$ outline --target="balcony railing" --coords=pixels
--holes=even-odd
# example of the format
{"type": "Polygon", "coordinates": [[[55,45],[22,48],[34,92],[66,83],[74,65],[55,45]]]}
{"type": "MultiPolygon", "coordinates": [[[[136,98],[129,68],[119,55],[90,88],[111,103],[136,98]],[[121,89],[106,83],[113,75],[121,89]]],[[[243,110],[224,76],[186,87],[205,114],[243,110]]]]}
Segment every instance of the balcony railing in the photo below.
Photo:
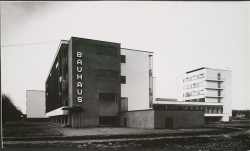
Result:
{"type": "Polygon", "coordinates": [[[206,77],[206,80],[209,81],[225,81],[225,78],[211,77],[206,77]]]}
{"type": "Polygon", "coordinates": [[[183,97],[193,97],[197,96],[204,95],[204,93],[196,93],[192,94],[193,93],[189,94],[188,94],[183,97]]]}
{"type": "Polygon", "coordinates": [[[219,94],[221,95],[216,94],[212,94],[208,93],[209,94],[205,94],[205,97],[210,98],[222,98],[226,95],[224,94],[219,94]]]}
{"type": "Polygon", "coordinates": [[[226,87],[224,86],[220,86],[210,85],[206,85],[206,87],[204,88],[209,89],[224,89],[226,87]]]}

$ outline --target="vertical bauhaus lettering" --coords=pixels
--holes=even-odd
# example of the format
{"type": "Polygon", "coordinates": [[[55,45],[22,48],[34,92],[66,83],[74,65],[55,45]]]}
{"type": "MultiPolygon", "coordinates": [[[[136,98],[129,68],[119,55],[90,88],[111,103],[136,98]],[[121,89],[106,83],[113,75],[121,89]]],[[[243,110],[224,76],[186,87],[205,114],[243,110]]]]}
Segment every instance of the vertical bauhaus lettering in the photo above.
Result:
{"type": "Polygon", "coordinates": [[[77,74],[77,80],[80,79],[82,80],[82,74],[77,74]]]}
{"type": "Polygon", "coordinates": [[[81,52],[77,52],[77,57],[82,57],[82,53],[81,52]]]}
{"type": "Polygon", "coordinates": [[[78,59],[77,61],[77,65],[80,64],[78,65],[82,65],[82,60],[78,59]]]}
{"type": "Polygon", "coordinates": [[[82,67],[77,67],[77,71],[80,72],[82,72],[82,67]]]}
{"type": "Polygon", "coordinates": [[[81,57],[82,59],[82,54],[81,52],[77,52],[77,59],[78,57],[76,64],[78,65],[77,68],[77,73],[78,71],[77,76],[77,80],[81,80],[81,81],[77,81],[77,86],[76,84],[77,89],[77,93],[78,97],[77,98],[77,102],[82,102],[82,96],[81,96],[83,93],[82,89],[83,85],[82,86],[82,80],[83,80],[81,72],[82,72],[82,62],[81,57]]]}
{"type": "Polygon", "coordinates": [[[82,82],[77,82],[77,87],[82,87],[82,82]]]}
{"type": "Polygon", "coordinates": [[[77,100],[78,102],[82,102],[82,97],[78,97],[77,100]]]}
{"type": "Polygon", "coordinates": [[[78,95],[82,95],[82,89],[77,89],[77,93],[78,95]]]}

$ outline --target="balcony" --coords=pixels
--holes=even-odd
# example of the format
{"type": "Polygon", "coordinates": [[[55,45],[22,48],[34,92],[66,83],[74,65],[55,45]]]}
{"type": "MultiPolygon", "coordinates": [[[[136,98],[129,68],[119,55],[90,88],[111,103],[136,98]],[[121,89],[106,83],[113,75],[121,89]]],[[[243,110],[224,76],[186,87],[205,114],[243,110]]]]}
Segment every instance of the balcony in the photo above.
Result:
{"type": "Polygon", "coordinates": [[[214,81],[221,82],[225,81],[225,78],[211,77],[206,77],[205,80],[208,81],[214,81]]]}
{"type": "Polygon", "coordinates": [[[206,85],[206,87],[204,88],[208,89],[221,90],[222,90],[226,87],[223,86],[219,86],[211,85],[206,85]]]}
{"type": "Polygon", "coordinates": [[[215,94],[208,94],[210,93],[204,95],[206,96],[204,97],[209,98],[222,98],[226,95],[222,94],[221,95],[215,94]]]}

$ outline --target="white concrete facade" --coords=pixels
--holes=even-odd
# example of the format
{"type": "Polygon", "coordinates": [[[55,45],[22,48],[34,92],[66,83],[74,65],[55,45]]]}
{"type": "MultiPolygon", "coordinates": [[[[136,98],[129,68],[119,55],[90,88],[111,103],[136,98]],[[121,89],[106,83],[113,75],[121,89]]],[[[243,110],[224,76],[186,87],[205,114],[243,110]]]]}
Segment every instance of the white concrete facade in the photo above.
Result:
{"type": "MultiPolygon", "coordinates": [[[[150,66],[150,56],[152,60],[153,53],[151,52],[142,51],[129,49],[121,48],[121,55],[125,55],[126,57],[126,63],[121,63],[121,76],[126,76],[126,84],[121,84],[121,97],[129,98],[128,99],[128,111],[134,110],[149,109],[150,101],[150,82],[149,77],[153,76],[153,72],[150,73],[150,67],[152,70],[152,61],[150,66]]],[[[152,103],[153,101],[154,94],[153,90],[154,88],[153,81],[155,81],[156,80],[152,77],[152,92],[151,97],[152,103]]]]}
{"type": "Polygon", "coordinates": [[[229,117],[232,116],[231,87],[231,71],[225,70],[205,68],[201,68],[199,69],[187,72],[186,74],[178,78],[178,101],[180,102],[191,103],[204,102],[204,107],[208,106],[205,110],[205,117],[216,117],[221,116],[221,121],[229,121],[229,117]],[[212,106],[209,106],[212,103],[212,106]]]}
{"type": "Polygon", "coordinates": [[[45,107],[45,91],[29,90],[27,90],[26,93],[26,110],[27,118],[47,118],[45,114],[46,114],[45,107]]]}

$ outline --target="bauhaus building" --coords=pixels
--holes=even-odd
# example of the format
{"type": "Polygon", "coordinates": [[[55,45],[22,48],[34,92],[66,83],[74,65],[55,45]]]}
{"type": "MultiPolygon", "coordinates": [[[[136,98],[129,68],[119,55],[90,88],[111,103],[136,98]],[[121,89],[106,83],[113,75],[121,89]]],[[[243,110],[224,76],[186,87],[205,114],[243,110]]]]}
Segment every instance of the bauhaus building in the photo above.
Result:
{"type": "Polygon", "coordinates": [[[167,110],[153,110],[154,93],[153,62],[153,52],[121,48],[119,43],[101,41],[75,37],[71,37],[70,41],[62,40],[59,47],[46,80],[46,115],[53,122],[67,124],[73,127],[92,127],[106,125],[149,128],[165,128],[169,126],[173,128],[198,126],[204,124],[204,113],[200,110],[187,111],[167,110]],[[195,122],[191,121],[194,118],[198,120],[195,122]]]}

